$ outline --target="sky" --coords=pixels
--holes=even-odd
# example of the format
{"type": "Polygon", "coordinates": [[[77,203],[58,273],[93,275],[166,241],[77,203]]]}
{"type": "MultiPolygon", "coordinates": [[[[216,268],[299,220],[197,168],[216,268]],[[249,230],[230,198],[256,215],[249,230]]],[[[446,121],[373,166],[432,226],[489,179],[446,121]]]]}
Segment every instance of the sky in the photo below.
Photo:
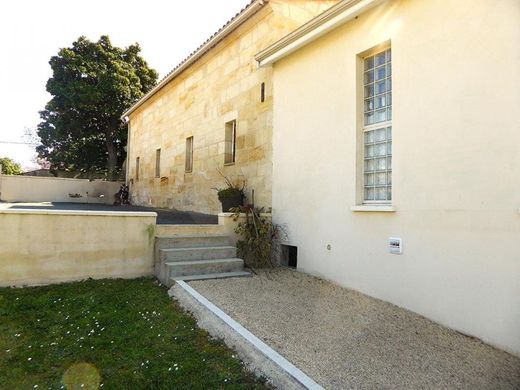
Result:
{"type": "Polygon", "coordinates": [[[28,0],[22,1],[11,0],[2,3],[0,14],[0,85],[2,89],[0,96],[0,157],[11,157],[27,169],[36,168],[34,147],[9,143],[23,141],[25,128],[34,129],[39,121],[39,113],[50,98],[44,87],[51,73],[48,61],[60,48],[68,47],[81,35],[95,41],[102,35],[109,35],[113,45],[125,47],[138,41],[142,49],[141,54],[152,68],[157,70],[161,78],[193,51],[247,4],[250,0],[193,0],[189,1],[171,0],[91,0],[87,1],[71,0],[28,0]]]}

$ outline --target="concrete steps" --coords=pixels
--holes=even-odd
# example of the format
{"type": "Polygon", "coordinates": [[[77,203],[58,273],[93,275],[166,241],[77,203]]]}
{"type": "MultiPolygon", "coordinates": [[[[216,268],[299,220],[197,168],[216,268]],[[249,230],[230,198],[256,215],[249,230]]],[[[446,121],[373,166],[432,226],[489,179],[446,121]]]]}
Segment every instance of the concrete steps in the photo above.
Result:
{"type": "Polygon", "coordinates": [[[158,249],[179,248],[187,248],[223,246],[229,246],[231,243],[230,237],[225,235],[206,235],[202,236],[165,236],[156,238],[156,244],[158,244],[162,247],[158,249]]]}
{"type": "Polygon", "coordinates": [[[156,237],[188,236],[220,235],[226,233],[222,225],[212,224],[183,225],[169,225],[161,224],[156,226],[155,232],[156,237]]]}
{"type": "Polygon", "coordinates": [[[252,276],[250,272],[244,271],[236,271],[234,272],[225,272],[210,274],[202,274],[183,276],[172,277],[170,278],[172,281],[176,281],[180,280],[187,281],[199,280],[216,279],[236,277],[247,277],[252,276]]]}
{"type": "Polygon", "coordinates": [[[173,285],[176,280],[195,280],[217,278],[225,278],[251,275],[244,268],[244,263],[242,259],[236,258],[236,247],[231,245],[232,239],[228,236],[224,235],[217,225],[157,225],[160,231],[156,232],[155,245],[155,274],[162,283],[168,286],[173,285]]]}
{"type": "Polygon", "coordinates": [[[187,276],[192,275],[211,274],[243,271],[244,265],[243,260],[238,258],[228,258],[226,259],[196,260],[167,262],[166,267],[168,268],[170,277],[187,276]]]}
{"type": "Polygon", "coordinates": [[[230,246],[209,246],[205,247],[190,247],[167,249],[160,249],[160,257],[164,262],[168,262],[192,260],[206,260],[217,259],[232,258],[236,257],[236,247],[230,246]]]}

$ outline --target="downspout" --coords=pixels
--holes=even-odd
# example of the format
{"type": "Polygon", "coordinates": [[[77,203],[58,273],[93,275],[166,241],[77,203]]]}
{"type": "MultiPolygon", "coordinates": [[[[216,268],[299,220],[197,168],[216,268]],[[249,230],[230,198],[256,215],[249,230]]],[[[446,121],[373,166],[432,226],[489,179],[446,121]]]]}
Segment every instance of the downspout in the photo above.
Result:
{"type": "Polygon", "coordinates": [[[2,170],[3,168],[2,164],[0,164],[0,202],[2,199],[2,186],[3,174],[2,170]]]}
{"type": "Polygon", "coordinates": [[[130,120],[128,116],[123,117],[124,122],[127,124],[127,138],[126,153],[126,157],[125,178],[125,183],[128,187],[129,186],[130,158],[129,160],[130,154],[130,147],[131,133],[131,129],[130,120]]]}

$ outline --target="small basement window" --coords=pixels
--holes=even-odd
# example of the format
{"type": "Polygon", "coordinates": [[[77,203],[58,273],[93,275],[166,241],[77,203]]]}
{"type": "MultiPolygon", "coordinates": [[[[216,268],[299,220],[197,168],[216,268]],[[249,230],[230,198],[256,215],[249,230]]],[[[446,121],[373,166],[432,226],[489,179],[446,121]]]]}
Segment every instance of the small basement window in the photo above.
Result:
{"type": "Polygon", "coordinates": [[[281,254],[281,265],[287,267],[293,268],[297,268],[297,247],[295,246],[286,245],[282,245],[281,254]]]}

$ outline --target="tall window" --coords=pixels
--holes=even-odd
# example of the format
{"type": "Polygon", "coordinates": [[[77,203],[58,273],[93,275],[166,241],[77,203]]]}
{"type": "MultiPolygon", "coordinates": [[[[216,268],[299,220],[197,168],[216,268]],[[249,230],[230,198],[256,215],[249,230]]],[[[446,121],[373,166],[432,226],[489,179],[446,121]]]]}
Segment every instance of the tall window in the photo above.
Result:
{"type": "Polygon", "coordinates": [[[136,157],[136,161],[135,174],[136,181],[140,180],[139,179],[140,173],[140,157],[136,157]]]}
{"type": "Polygon", "coordinates": [[[265,100],[265,84],[263,81],[261,84],[261,102],[264,102],[265,100]]]}
{"type": "Polygon", "coordinates": [[[156,150],[156,161],[155,172],[155,176],[156,178],[160,178],[160,174],[161,172],[160,168],[161,160],[161,150],[160,148],[156,150]]]}
{"type": "Polygon", "coordinates": [[[193,166],[193,137],[188,137],[186,140],[186,151],[185,168],[185,172],[192,172],[193,166]]]}
{"type": "Polygon", "coordinates": [[[364,167],[363,171],[364,187],[364,203],[390,203],[392,198],[392,107],[391,50],[390,48],[364,58],[363,64],[364,114],[363,136],[364,144],[364,167]]]}
{"type": "Polygon", "coordinates": [[[236,151],[236,120],[234,120],[225,124],[225,153],[224,164],[231,164],[235,163],[236,151]]]}

